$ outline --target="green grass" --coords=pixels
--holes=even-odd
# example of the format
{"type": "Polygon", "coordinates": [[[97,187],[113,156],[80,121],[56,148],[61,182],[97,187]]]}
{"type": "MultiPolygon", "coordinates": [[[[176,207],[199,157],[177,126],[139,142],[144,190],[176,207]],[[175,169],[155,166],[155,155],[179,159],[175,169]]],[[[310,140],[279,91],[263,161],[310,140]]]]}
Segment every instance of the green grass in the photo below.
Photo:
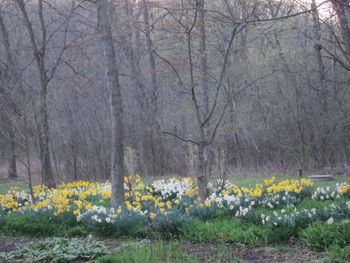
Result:
{"type": "Polygon", "coordinates": [[[328,206],[332,204],[341,204],[348,200],[347,199],[343,197],[342,198],[331,200],[324,200],[322,201],[318,200],[314,200],[310,198],[305,198],[301,203],[297,205],[298,209],[308,209],[315,208],[317,209],[322,208],[326,206],[328,206]]]}
{"type": "Polygon", "coordinates": [[[327,224],[320,222],[316,222],[310,225],[302,231],[301,229],[300,238],[308,245],[320,249],[326,249],[333,245],[338,245],[344,247],[350,244],[350,223],[342,221],[343,222],[336,222],[332,224],[327,224]]]}
{"type": "Polygon", "coordinates": [[[97,260],[97,263],[121,263],[125,262],[136,263],[155,263],[159,262],[166,263],[192,263],[197,262],[194,257],[187,254],[183,249],[179,242],[173,242],[165,243],[160,241],[155,243],[147,245],[135,245],[124,249],[118,252],[102,257],[97,260]]]}
{"type": "Polygon", "coordinates": [[[61,218],[56,218],[49,215],[24,215],[8,214],[0,218],[0,232],[10,234],[30,236],[41,237],[58,236],[63,237],[63,236],[67,237],[86,236],[87,234],[87,229],[76,222],[76,219],[69,214],[61,216],[61,218]]]}
{"type": "Polygon", "coordinates": [[[328,252],[329,262],[338,263],[342,263],[349,262],[350,258],[350,245],[346,246],[343,249],[341,246],[337,245],[333,245],[329,248],[328,252]]]}
{"type": "Polygon", "coordinates": [[[212,251],[207,251],[205,247],[198,246],[194,244],[184,243],[177,241],[164,242],[162,241],[157,241],[157,242],[145,244],[134,244],[127,246],[121,250],[97,259],[96,263],[121,263],[125,262],[136,263],[193,263],[205,262],[207,263],[226,262],[239,263],[243,261],[237,259],[235,252],[224,246],[213,246],[216,248],[212,251]]]}
{"type": "MultiPolygon", "coordinates": [[[[243,186],[253,187],[257,184],[262,184],[264,180],[265,179],[272,178],[270,177],[275,176],[277,182],[280,181],[287,179],[292,180],[298,180],[300,176],[281,175],[272,175],[267,177],[263,176],[257,177],[229,177],[228,179],[232,182],[238,186],[242,187],[243,186]]],[[[328,186],[333,187],[338,183],[341,183],[345,181],[350,182],[350,177],[348,176],[336,176],[335,175],[334,180],[331,181],[315,182],[315,187],[324,187],[328,186]]],[[[306,179],[309,178],[305,176],[301,177],[306,179]]]]}
{"type": "Polygon", "coordinates": [[[28,186],[24,183],[7,183],[3,184],[0,184],[0,194],[4,194],[6,193],[13,188],[17,188],[19,190],[24,190],[28,189],[28,186]]]}
{"type": "Polygon", "coordinates": [[[198,220],[191,220],[190,222],[183,226],[181,238],[190,241],[200,242],[207,243],[242,243],[246,244],[255,245],[259,244],[266,243],[268,231],[267,229],[261,226],[252,224],[248,224],[242,223],[235,219],[216,219],[211,221],[205,222],[198,220]]]}

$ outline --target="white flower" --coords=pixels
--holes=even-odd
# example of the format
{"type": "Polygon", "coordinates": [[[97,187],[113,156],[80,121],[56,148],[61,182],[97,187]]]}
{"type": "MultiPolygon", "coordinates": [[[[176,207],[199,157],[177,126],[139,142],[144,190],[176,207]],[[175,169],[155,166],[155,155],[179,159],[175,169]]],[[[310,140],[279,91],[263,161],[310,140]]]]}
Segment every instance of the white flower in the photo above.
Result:
{"type": "Polygon", "coordinates": [[[328,224],[332,224],[334,221],[335,220],[331,217],[325,222],[328,224]]]}
{"type": "Polygon", "coordinates": [[[82,218],[82,215],[80,214],[78,214],[76,218],[78,223],[79,222],[80,222],[82,218]]]}
{"type": "Polygon", "coordinates": [[[346,204],[348,208],[349,210],[350,208],[350,201],[347,201],[346,204]]]}

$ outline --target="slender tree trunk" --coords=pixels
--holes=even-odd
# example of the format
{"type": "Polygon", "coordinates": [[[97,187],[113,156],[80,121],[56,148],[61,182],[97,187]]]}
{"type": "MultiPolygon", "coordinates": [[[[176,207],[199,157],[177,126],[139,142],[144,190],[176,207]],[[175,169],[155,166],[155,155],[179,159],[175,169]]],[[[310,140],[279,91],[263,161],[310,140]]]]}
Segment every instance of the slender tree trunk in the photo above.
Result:
{"type": "MultiPolygon", "coordinates": [[[[209,113],[209,102],[208,75],[207,63],[206,46],[206,39],[205,16],[205,4],[204,0],[198,0],[197,4],[198,14],[199,39],[200,53],[200,83],[201,89],[204,95],[204,111],[205,119],[209,113]]],[[[198,196],[201,201],[203,201],[207,198],[208,194],[207,186],[208,182],[208,168],[207,153],[208,147],[205,127],[199,117],[201,113],[197,113],[200,132],[200,141],[198,147],[198,170],[197,174],[198,186],[198,196]]],[[[210,123],[208,121],[207,125],[210,123]]],[[[199,108],[196,109],[199,110],[199,108]]]]}
{"type": "Polygon", "coordinates": [[[8,127],[9,138],[10,142],[10,162],[8,172],[9,178],[14,179],[18,177],[17,173],[16,160],[16,145],[15,140],[14,125],[13,127],[11,120],[8,127]]]}
{"type": "Polygon", "coordinates": [[[200,78],[201,88],[204,95],[204,105],[205,115],[209,114],[209,96],[208,71],[207,60],[206,41],[206,37],[205,16],[205,1],[203,0],[198,0],[198,7],[197,5],[198,11],[198,16],[199,38],[200,65],[200,78]]]}
{"type": "Polygon", "coordinates": [[[32,199],[33,203],[34,201],[34,195],[32,178],[31,171],[30,151],[30,150],[27,125],[27,114],[24,110],[23,116],[24,128],[24,138],[25,150],[27,165],[26,164],[27,170],[28,180],[30,192],[32,199]]]}
{"type": "Polygon", "coordinates": [[[113,44],[112,33],[108,11],[108,0],[96,0],[97,10],[97,19],[101,35],[101,43],[103,44],[107,75],[107,83],[110,94],[110,103],[112,127],[112,148],[111,157],[112,161],[111,165],[112,193],[112,207],[116,208],[124,205],[125,198],[124,181],[124,151],[123,147],[124,139],[123,112],[121,88],[119,80],[119,74],[116,62],[116,56],[113,44]]]}
{"type": "Polygon", "coordinates": [[[155,53],[151,37],[149,17],[149,11],[148,0],[142,0],[143,9],[144,29],[146,37],[146,45],[150,70],[151,88],[150,104],[151,134],[150,133],[151,141],[152,163],[152,169],[153,175],[158,175],[162,173],[162,154],[161,154],[163,146],[162,139],[159,135],[160,128],[157,122],[157,118],[159,102],[158,98],[159,89],[158,91],[156,68],[155,53]],[[157,149],[157,141],[159,145],[159,149],[157,149]],[[160,170],[156,168],[160,166],[160,170]]]}
{"type": "Polygon", "coordinates": [[[8,175],[11,179],[17,178],[16,155],[16,147],[15,128],[11,119],[15,117],[16,105],[14,105],[12,98],[10,89],[15,89],[15,84],[18,80],[16,76],[16,68],[15,61],[12,55],[9,38],[9,35],[3,19],[1,11],[0,12],[0,31],[1,41],[5,49],[5,53],[8,65],[7,67],[9,77],[9,81],[10,85],[0,90],[5,100],[9,106],[5,117],[8,120],[6,126],[9,140],[10,144],[10,149],[8,175]]]}
{"type": "Polygon", "coordinates": [[[322,161],[321,165],[324,167],[328,165],[326,156],[330,149],[328,141],[329,141],[327,125],[328,106],[327,97],[326,74],[324,65],[321,50],[322,52],[321,37],[321,26],[318,12],[316,2],[315,0],[312,0],[311,7],[313,11],[312,12],[314,26],[315,42],[314,48],[315,50],[315,54],[317,59],[318,71],[319,83],[319,87],[318,96],[319,94],[321,108],[320,113],[322,129],[320,141],[321,141],[322,156],[321,159],[322,161]]]}
{"type": "Polygon", "coordinates": [[[339,20],[340,28],[344,46],[345,56],[346,57],[348,66],[350,66],[350,1],[348,0],[331,0],[331,2],[339,20]]]}
{"type": "Polygon", "coordinates": [[[198,194],[198,198],[202,201],[203,201],[207,198],[208,194],[207,183],[208,185],[208,177],[207,156],[207,148],[205,142],[200,142],[198,146],[198,167],[197,174],[198,194]]]}
{"type": "Polygon", "coordinates": [[[36,61],[37,67],[40,77],[40,86],[39,127],[39,147],[41,166],[41,175],[43,184],[51,188],[55,187],[56,185],[52,168],[51,164],[50,151],[50,134],[48,114],[47,100],[48,86],[49,82],[47,74],[47,70],[45,64],[46,38],[46,27],[43,15],[43,1],[41,0],[38,1],[38,10],[40,22],[42,37],[41,45],[39,48],[35,37],[35,33],[26,10],[25,5],[23,0],[17,0],[20,10],[23,16],[25,25],[29,34],[30,41],[33,51],[34,57],[36,61]]]}

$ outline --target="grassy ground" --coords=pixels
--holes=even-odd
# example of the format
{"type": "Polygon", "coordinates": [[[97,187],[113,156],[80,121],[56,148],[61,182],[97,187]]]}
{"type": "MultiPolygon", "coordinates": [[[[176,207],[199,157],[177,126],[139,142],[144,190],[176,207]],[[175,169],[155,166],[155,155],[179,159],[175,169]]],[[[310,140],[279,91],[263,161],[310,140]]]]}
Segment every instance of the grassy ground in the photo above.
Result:
{"type": "MultiPolygon", "coordinates": [[[[327,259],[325,253],[297,244],[283,244],[271,246],[251,246],[236,244],[198,243],[182,241],[137,240],[126,240],[106,239],[86,238],[84,239],[75,239],[75,242],[82,244],[85,243],[102,242],[112,253],[93,260],[85,261],[78,260],[76,261],[59,261],[62,262],[86,262],[109,263],[125,262],[138,263],[173,263],[177,262],[186,263],[209,262],[207,263],[226,262],[236,263],[243,262],[251,263],[270,262],[287,262],[291,263],[304,262],[325,262],[327,259]]],[[[0,253],[5,252],[12,251],[17,248],[26,247],[26,253],[32,256],[40,253],[40,257],[54,253],[47,248],[43,247],[43,243],[49,241],[37,238],[0,236],[0,253]]],[[[66,253],[74,254],[75,253],[72,249],[66,253]]]]}
{"type": "MultiPolygon", "coordinates": [[[[266,177],[251,177],[247,176],[249,177],[229,177],[228,179],[238,186],[247,186],[252,187],[256,185],[257,184],[262,183],[265,178],[266,177]]],[[[28,185],[22,182],[12,182],[14,183],[10,183],[0,184],[0,194],[3,194],[9,191],[10,189],[15,187],[19,189],[28,189],[28,185]]],[[[348,176],[335,176],[333,181],[317,182],[314,184],[317,186],[335,186],[336,183],[341,183],[345,181],[350,181],[350,177],[348,176]]],[[[285,179],[300,179],[298,178],[300,177],[296,176],[275,175],[276,177],[279,181],[285,179]]],[[[154,178],[146,178],[144,181],[147,183],[154,181],[154,178]]]]}
{"type": "MultiPolygon", "coordinates": [[[[261,184],[265,178],[266,177],[229,177],[228,179],[238,186],[242,187],[243,186],[247,186],[252,187],[259,183],[261,184]]],[[[315,186],[329,186],[331,187],[336,185],[336,183],[341,183],[345,181],[350,181],[350,177],[348,176],[336,176],[335,175],[334,180],[330,181],[319,182],[315,182],[315,186]]],[[[279,181],[285,179],[290,179],[295,180],[300,178],[297,176],[293,176],[275,175],[277,180],[279,181]]],[[[308,177],[304,177],[302,178],[306,178],[308,177]]]]}
{"type": "Polygon", "coordinates": [[[0,184],[0,194],[3,194],[7,192],[13,188],[23,189],[27,189],[28,188],[26,184],[25,183],[21,183],[17,182],[15,183],[10,183],[0,184]]]}

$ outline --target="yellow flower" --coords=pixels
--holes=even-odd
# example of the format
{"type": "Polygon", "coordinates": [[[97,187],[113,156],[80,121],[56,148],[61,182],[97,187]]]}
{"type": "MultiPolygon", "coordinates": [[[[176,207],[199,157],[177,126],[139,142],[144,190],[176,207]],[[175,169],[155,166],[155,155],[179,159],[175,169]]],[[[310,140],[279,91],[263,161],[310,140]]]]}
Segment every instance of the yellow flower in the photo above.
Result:
{"type": "Polygon", "coordinates": [[[267,186],[269,186],[273,184],[275,180],[275,179],[274,175],[272,178],[264,180],[264,184],[267,186]]]}
{"type": "Polygon", "coordinates": [[[153,212],[151,212],[149,213],[149,217],[151,220],[155,220],[154,219],[156,216],[157,215],[153,212]]]}
{"type": "Polygon", "coordinates": [[[132,206],[130,202],[128,201],[125,202],[125,207],[129,210],[133,209],[132,208],[132,206]]]}
{"type": "Polygon", "coordinates": [[[77,209],[73,211],[74,216],[75,215],[79,215],[80,213],[80,211],[81,210],[77,209]]]}
{"type": "Polygon", "coordinates": [[[204,202],[204,204],[206,207],[210,207],[212,203],[212,201],[210,200],[208,200],[204,202]]]}

